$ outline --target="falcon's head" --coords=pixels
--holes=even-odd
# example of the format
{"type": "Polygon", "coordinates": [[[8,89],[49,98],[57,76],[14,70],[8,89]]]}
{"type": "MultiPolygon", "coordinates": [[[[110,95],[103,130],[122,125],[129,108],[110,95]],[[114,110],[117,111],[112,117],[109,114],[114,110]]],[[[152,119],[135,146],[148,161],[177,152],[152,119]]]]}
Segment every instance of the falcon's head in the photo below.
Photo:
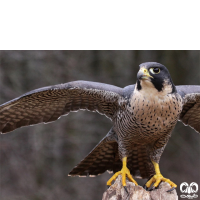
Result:
{"type": "Polygon", "coordinates": [[[157,92],[161,92],[172,93],[176,92],[176,90],[175,86],[172,81],[171,77],[167,68],[163,65],[159,63],[153,62],[147,62],[139,65],[140,69],[137,75],[137,89],[138,91],[143,90],[149,90],[156,89],[157,92]]]}

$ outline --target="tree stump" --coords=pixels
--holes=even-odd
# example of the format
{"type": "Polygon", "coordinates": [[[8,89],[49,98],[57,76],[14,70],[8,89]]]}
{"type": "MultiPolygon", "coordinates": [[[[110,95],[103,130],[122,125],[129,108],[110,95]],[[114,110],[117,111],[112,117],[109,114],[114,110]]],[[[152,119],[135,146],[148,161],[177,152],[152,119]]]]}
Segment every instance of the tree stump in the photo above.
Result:
{"type": "Polygon", "coordinates": [[[161,182],[161,183],[158,188],[151,191],[146,191],[143,187],[139,186],[137,186],[133,183],[127,180],[126,181],[128,193],[127,193],[122,185],[121,180],[121,176],[118,176],[118,177],[114,183],[113,185],[112,185],[104,192],[102,200],[178,200],[178,196],[176,190],[174,190],[171,192],[165,192],[171,189],[171,188],[169,184],[165,182],[161,182]]]}

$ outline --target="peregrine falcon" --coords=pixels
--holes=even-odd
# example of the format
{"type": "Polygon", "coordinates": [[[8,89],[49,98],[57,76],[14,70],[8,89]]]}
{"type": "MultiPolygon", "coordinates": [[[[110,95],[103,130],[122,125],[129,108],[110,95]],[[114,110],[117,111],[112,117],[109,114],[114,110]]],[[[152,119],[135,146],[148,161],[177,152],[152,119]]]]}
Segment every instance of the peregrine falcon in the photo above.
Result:
{"type": "Polygon", "coordinates": [[[153,187],[157,187],[161,181],[168,182],[172,188],[177,188],[176,184],[162,176],[159,167],[159,161],[165,147],[178,120],[182,121],[185,125],[189,125],[198,132],[200,132],[200,86],[190,85],[192,86],[175,86],[166,67],[164,65],[154,62],[147,62],[140,65],[136,84],[127,86],[122,88],[102,83],[83,81],[76,81],[42,88],[31,91],[0,106],[0,132],[3,134],[14,130],[21,127],[41,123],[48,123],[57,120],[60,116],[69,114],[69,112],[77,111],[81,109],[100,113],[112,120],[113,126],[107,134],[97,145],[69,174],[71,176],[95,176],[103,173],[108,170],[115,173],[107,182],[108,187],[116,179],[118,175],[122,174],[122,185],[126,187],[126,177],[137,185],[137,183],[133,178],[149,178],[146,184],[147,189],[153,184],[153,187]]]}

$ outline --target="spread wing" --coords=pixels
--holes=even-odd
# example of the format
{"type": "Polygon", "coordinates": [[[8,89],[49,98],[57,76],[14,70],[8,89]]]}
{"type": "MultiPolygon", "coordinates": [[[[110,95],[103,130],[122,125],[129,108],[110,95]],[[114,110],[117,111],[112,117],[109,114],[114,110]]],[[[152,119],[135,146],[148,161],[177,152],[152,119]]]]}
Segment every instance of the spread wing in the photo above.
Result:
{"type": "Polygon", "coordinates": [[[124,100],[122,96],[122,89],[118,87],[106,84],[86,81],[76,81],[68,83],[46,87],[34,90],[23,95],[0,106],[0,133],[4,133],[9,132],[20,127],[25,126],[41,123],[43,122],[46,123],[57,120],[60,116],[65,115],[72,111],[77,111],[81,109],[92,111],[96,111],[100,113],[105,115],[112,120],[114,116],[120,105],[124,100]]]}
{"type": "Polygon", "coordinates": [[[183,108],[179,118],[180,122],[181,121],[186,125],[188,125],[195,129],[196,131],[200,133],[200,86],[191,85],[191,86],[184,85],[182,86],[176,86],[177,90],[178,93],[182,96],[183,100],[183,108]]]}

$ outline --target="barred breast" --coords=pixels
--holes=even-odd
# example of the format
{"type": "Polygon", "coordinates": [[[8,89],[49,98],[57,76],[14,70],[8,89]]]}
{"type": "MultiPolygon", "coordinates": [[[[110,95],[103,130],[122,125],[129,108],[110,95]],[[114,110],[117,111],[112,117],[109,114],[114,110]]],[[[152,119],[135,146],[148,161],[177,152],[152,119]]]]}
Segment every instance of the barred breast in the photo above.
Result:
{"type": "Polygon", "coordinates": [[[115,127],[114,127],[119,139],[119,147],[126,155],[134,145],[138,144],[142,145],[155,143],[155,141],[164,136],[170,136],[171,132],[175,125],[178,119],[180,113],[182,109],[182,100],[179,94],[175,93],[173,94],[167,94],[163,95],[162,93],[158,94],[143,94],[135,90],[133,93],[132,97],[129,102],[125,111],[119,113],[118,118],[116,118],[115,127]]]}

